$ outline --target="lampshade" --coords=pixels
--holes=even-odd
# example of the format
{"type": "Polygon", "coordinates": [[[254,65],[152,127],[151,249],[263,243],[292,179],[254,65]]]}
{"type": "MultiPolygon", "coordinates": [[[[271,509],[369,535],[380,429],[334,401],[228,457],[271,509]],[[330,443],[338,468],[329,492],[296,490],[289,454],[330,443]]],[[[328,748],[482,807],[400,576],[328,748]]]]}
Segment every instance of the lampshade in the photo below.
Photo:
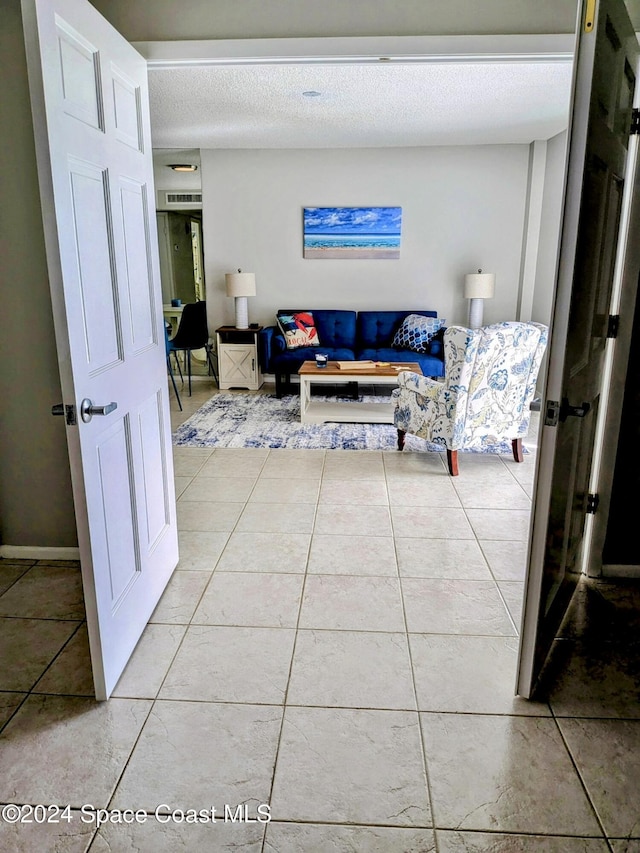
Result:
{"type": "Polygon", "coordinates": [[[493,298],[495,289],[495,274],[482,273],[480,269],[478,273],[465,275],[464,293],[464,297],[470,299],[474,299],[478,298],[483,299],[493,298]]]}
{"type": "Polygon", "coordinates": [[[225,274],[226,290],[227,297],[241,297],[256,296],[256,291],[255,274],[251,273],[245,273],[238,271],[238,273],[225,274]]]}

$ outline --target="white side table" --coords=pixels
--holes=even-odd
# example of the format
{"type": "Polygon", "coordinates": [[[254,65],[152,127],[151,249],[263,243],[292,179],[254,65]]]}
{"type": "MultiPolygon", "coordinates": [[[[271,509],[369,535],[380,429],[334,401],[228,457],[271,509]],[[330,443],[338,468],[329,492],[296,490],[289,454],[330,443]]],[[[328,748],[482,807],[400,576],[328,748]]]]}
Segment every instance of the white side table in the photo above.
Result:
{"type": "Polygon", "coordinates": [[[245,388],[249,390],[257,390],[262,386],[263,380],[258,358],[258,335],[263,326],[258,326],[247,329],[238,329],[232,326],[222,326],[216,330],[216,336],[219,378],[219,388],[224,391],[233,388],[245,388]]]}

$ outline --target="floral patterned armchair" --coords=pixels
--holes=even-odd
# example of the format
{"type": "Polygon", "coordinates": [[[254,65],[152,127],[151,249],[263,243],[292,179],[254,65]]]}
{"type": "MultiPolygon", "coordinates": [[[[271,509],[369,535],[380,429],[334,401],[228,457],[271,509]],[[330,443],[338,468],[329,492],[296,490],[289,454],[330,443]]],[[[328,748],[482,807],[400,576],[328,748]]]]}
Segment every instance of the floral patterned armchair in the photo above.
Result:
{"type": "Polygon", "coordinates": [[[444,334],[445,379],[442,383],[411,372],[401,372],[398,376],[399,387],[393,391],[395,425],[398,431],[398,449],[403,450],[406,432],[446,447],[449,471],[452,476],[458,475],[457,450],[511,439],[514,458],[518,463],[522,461],[522,437],[527,434],[530,420],[530,405],[534,395],[537,376],[547,341],[548,327],[535,323],[503,322],[477,329],[450,326],[444,334]]]}

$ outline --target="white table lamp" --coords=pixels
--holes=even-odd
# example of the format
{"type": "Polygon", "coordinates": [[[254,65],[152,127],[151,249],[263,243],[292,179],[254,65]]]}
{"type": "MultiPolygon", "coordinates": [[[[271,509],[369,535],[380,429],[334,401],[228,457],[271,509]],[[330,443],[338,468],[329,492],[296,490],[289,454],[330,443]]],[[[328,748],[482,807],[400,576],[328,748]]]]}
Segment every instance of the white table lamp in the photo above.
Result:
{"type": "Polygon", "coordinates": [[[474,329],[482,326],[483,318],[483,299],[493,298],[495,289],[495,274],[482,273],[482,269],[474,274],[469,274],[465,276],[464,297],[470,300],[469,305],[469,318],[468,323],[470,328],[474,329]]]}
{"type": "Polygon", "coordinates": [[[243,273],[239,268],[237,273],[225,274],[226,290],[227,296],[235,298],[235,327],[239,329],[245,329],[249,328],[248,317],[248,308],[247,297],[256,295],[255,273],[243,273]]]}

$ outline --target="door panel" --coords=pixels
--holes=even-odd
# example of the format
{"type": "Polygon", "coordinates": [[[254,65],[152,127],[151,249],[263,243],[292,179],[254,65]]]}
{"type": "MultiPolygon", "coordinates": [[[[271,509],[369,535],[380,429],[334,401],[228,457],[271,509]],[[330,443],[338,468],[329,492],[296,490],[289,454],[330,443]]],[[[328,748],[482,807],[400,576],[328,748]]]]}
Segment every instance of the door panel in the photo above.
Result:
{"type": "Polygon", "coordinates": [[[550,351],[547,399],[561,402],[559,422],[542,427],[538,480],[534,505],[529,566],[526,583],[517,689],[519,694],[531,697],[584,565],[585,531],[597,423],[604,374],[608,316],[611,310],[616,255],[630,131],[638,45],[622,0],[599,0],[594,31],[583,31],[584,8],[580,17],[564,211],[550,351]]]}
{"type": "Polygon", "coordinates": [[[154,198],[146,69],[146,61],[84,0],[22,0],[25,34],[53,311],[64,404],[76,408],[77,422],[66,425],[96,697],[108,699],[177,563],[177,534],[163,320],[154,212],[147,201],[154,198]],[[80,417],[81,405],[86,398],[97,407],[92,417],[80,417]]]}
{"type": "Polygon", "coordinates": [[[143,151],[143,135],[142,118],[140,107],[140,101],[141,95],[140,88],[112,63],[111,68],[114,128],[116,137],[119,141],[137,151],[143,151]]]}
{"type": "Polygon", "coordinates": [[[140,568],[140,560],[134,527],[135,509],[135,493],[128,463],[131,445],[128,419],[122,419],[102,435],[97,443],[99,488],[101,495],[104,520],[104,543],[107,553],[107,567],[109,576],[110,604],[112,611],[117,605],[124,592],[134,580],[140,568]],[[122,514],[121,509],[126,506],[128,511],[122,514]]]}
{"type": "Polygon", "coordinates": [[[142,465],[144,492],[144,528],[146,549],[149,554],[157,544],[171,523],[170,509],[172,496],[171,484],[167,480],[167,468],[164,456],[166,449],[163,442],[163,428],[164,414],[161,395],[155,394],[140,406],[138,422],[139,434],[139,443],[142,453],[142,465]]]}
{"type": "MultiPolygon", "coordinates": [[[[94,374],[122,360],[122,356],[116,320],[117,294],[115,271],[111,249],[114,243],[113,232],[108,207],[108,174],[102,167],[69,158],[69,182],[71,189],[73,224],[72,240],[77,262],[77,270],[69,269],[68,278],[77,276],[78,297],[80,302],[86,355],[86,366],[89,374],[94,374]]],[[[77,355],[80,359],[83,355],[78,351],[77,355]]]]}
{"type": "Polygon", "coordinates": [[[121,220],[123,227],[124,258],[123,271],[123,287],[126,292],[131,323],[130,328],[132,352],[137,353],[155,343],[154,329],[156,320],[152,315],[153,299],[153,281],[150,262],[151,248],[147,229],[148,215],[144,186],[125,178],[120,178],[120,196],[121,220]]]}
{"type": "Polygon", "coordinates": [[[56,16],[57,43],[61,80],[62,108],[67,115],[72,116],[97,129],[103,129],[104,125],[100,93],[100,70],[98,50],[66,22],[56,16]]]}

